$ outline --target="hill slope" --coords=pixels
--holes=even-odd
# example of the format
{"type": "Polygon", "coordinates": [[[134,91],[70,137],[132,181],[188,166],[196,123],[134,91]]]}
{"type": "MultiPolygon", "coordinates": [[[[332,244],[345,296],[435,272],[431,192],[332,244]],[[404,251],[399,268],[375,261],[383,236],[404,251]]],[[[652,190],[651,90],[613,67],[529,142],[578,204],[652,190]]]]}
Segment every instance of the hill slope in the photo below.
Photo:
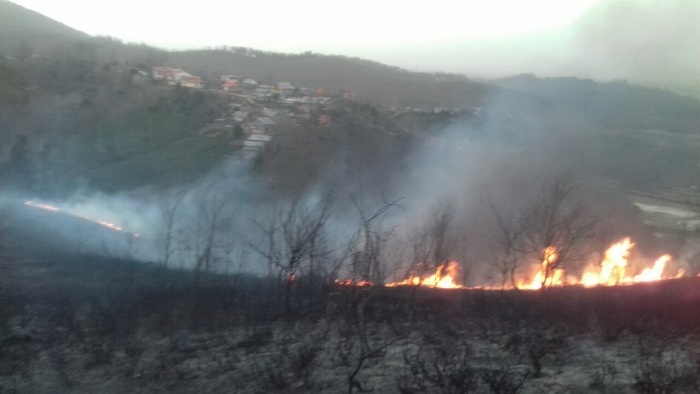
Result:
{"type": "Polygon", "coordinates": [[[482,105],[493,91],[493,87],[482,83],[471,81],[462,76],[452,75],[438,75],[412,72],[370,61],[350,57],[312,54],[287,55],[248,50],[242,48],[231,51],[213,50],[170,52],[168,58],[170,63],[209,78],[217,78],[221,75],[234,74],[253,79],[265,84],[284,81],[300,86],[311,88],[324,88],[329,94],[344,91],[356,94],[358,100],[400,106],[454,106],[465,107],[482,105]]]}
{"type": "Polygon", "coordinates": [[[91,38],[88,34],[79,31],[47,17],[6,0],[0,0],[0,55],[16,57],[29,50],[35,53],[48,54],[57,46],[75,42],[77,40],[83,40],[91,38]]]}

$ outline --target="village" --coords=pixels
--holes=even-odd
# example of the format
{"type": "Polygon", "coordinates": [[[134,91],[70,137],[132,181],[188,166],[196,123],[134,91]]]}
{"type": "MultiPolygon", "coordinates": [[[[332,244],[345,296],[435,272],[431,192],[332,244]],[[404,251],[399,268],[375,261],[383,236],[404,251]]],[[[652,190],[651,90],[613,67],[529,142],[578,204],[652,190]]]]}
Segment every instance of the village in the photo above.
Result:
{"type": "Polygon", "coordinates": [[[294,120],[298,121],[302,119],[315,122],[320,126],[330,125],[331,119],[328,109],[332,108],[333,100],[354,100],[354,94],[344,93],[332,98],[328,96],[323,88],[294,87],[290,82],[279,82],[267,85],[259,83],[255,80],[234,75],[222,75],[218,81],[205,81],[200,77],[192,75],[181,69],[168,67],[154,67],[152,73],[153,81],[186,88],[206,90],[229,97],[229,108],[198,133],[202,135],[215,136],[223,135],[245,155],[252,156],[262,151],[279,130],[279,125],[294,120]]]}
{"type": "MultiPolygon", "coordinates": [[[[151,75],[141,70],[133,77],[142,82],[151,81],[168,85],[208,91],[228,97],[230,108],[200,131],[200,135],[217,136],[225,136],[236,150],[252,158],[263,150],[281,130],[280,126],[289,122],[312,122],[322,127],[328,126],[332,124],[331,110],[337,108],[341,102],[350,102],[355,100],[355,94],[348,92],[330,94],[322,87],[309,88],[295,86],[288,82],[277,82],[269,84],[263,84],[251,78],[247,78],[236,75],[221,75],[219,79],[208,81],[201,77],[193,75],[179,68],[167,67],[153,67],[151,75]]],[[[438,114],[450,116],[462,115],[466,112],[478,115],[482,108],[458,109],[446,107],[422,108],[405,107],[397,108],[391,105],[382,107],[394,117],[409,114],[438,114]]]]}

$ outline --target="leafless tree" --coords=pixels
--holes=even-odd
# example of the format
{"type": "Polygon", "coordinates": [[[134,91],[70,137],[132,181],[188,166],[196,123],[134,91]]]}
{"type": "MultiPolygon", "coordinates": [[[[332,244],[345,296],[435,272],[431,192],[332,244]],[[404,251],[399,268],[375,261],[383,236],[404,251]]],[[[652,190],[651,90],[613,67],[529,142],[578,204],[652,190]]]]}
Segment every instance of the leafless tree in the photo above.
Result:
{"type": "Polygon", "coordinates": [[[536,196],[534,202],[528,207],[524,217],[526,229],[524,234],[523,251],[526,255],[533,257],[542,263],[542,290],[546,287],[548,281],[556,271],[564,263],[571,265],[584,259],[585,255],[583,247],[586,241],[593,237],[599,219],[586,210],[582,202],[576,198],[576,188],[571,178],[566,174],[561,174],[542,185],[540,194],[536,196]]]}
{"type": "Polygon", "coordinates": [[[162,266],[167,267],[172,257],[175,252],[175,233],[178,217],[178,211],[185,196],[185,191],[174,189],[162,195],[158,202],[159,211],[163,226],[161,237],[162,247],[162,266]]]}
{"type": "Polygon", "coordinates": [[[191,227],[187,229],[189,233],[186,237],[186,247],[195,262],[195,270],[198,281],[202,274],[209,271],[213,265],[229,252],[225,250],[231,241],[225,238],[225,230],[231,226],[232,213],[228,211],[230,200],[222,192],[212,189],[204,188],[194,196],[195,217],[191,227]]]}
{"type": "Polygon", "coordinates": [[[489,195],[482,200],[487,206],[491,215],[495,221],[496,226],[492,237],[495,241],[498,247],[496,254],[498,257],[497,267],[501,276],[501,286],[505,287],[508,280],[513,288],[517,289],[517,284],[515,278],[516,271],[523,262],[521,250],[523,246],[524,235],[526,230],[526,224],[520,213],[515,210],[509,208],[498,204],[489,195]]]}
{"type": "Polygon", "coordinates": [[[259,244],[252,243],[252,248],[266,260],[271,274],[277,274],[284,283],[284,302],[287,312],[291,312],[291,299],[292,285],[304,265],[308,265],[310,274],[315,271],[318,258],[323,256],[326,252],[319,245],[324,241],[327,221],[331,213],[332,198],[327,195],[315,204],[311,204],[301,198],[297,198],[292,201],[277,208],[266,223],[256,223],[263,234],[263,242],[259,244]]]}
{"type": "Polygon", "coordinates": [[[368,215],[361,205],[358,199],[352,197],[352,201],[356,208],[360,217],[360,222],[359,229],[354,239],[354,252],[352,253],[351,274],[354,279],[369,281],[373,283],[382,283],[385,265],[382,263],[383,249],[391,235],[392,229],[383,229],[380,224],[380,220],[391,208],[399,206],[400,199],[390,202],[386,202],[382,207],[368,215]]]}

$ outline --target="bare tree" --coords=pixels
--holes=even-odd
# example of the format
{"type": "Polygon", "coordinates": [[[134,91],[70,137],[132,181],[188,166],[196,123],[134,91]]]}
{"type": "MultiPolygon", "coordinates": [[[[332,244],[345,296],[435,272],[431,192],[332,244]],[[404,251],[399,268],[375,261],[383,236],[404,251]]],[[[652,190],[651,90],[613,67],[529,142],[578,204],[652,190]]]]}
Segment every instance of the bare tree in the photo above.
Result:
{"type": "Polygon", "coordinates": [[[356,208],[360,217],[360,226],[355,238],[355,246],[352,255],[351,272],[353,279],[369,281],[373,283],[382,283],[384,271],[384,265],[382,262],[382,254],[383,248],[391,234],[392,229],[388,230],[382,228],[379,223],[381,217],[385,215],[387,211],[394,207],[398,207],[401,199],[386,203],[372,214],[367,214],[365,210],[361,207],[359,200],[352,198],[352,201],[356,208]]]}
{"type": "Polygon", "coordinates": [[[493,237],[499,249],[497,253],[498,259],[498,269],[501,276],[501,286],[505,287],[508,280],[513,288],[517,289],[517,284],[515,278],[515,272],[519,268],[523,261],[521,252],[523,245],[524,236],[526,229],[526,223],[518,212],[497,204],[490,196],[483,199],[495,221],[496,226],[493,237]]]}
{"type": "Polygon", "coordinates": [[[258,223],[258,227],[262,232],[264,243],[260,244],[252,244],[253,249],[261,255],[268,263],[270,273],[276,273],[282,280],[284,284],[284,303],[287,311],[291,313],[291,299],[292,285],[304,265],[308,265],[309,272],[313,273],[316,269],[315,265],[319,257],[323,256],[325,252],[319,247],[325,236],[325,227],[331,212],[332,198],[328,194],[315,204],[311,204],[298,198],[276,209],[268,221],[264,224],[258,223]]]}
{"type": "Polygon", "coordinates": [[[536,258],[541,262],[542,284],[542,290],[546,287],[550,279],[557,269],[561,267],[562,263],[571,264],[581,261],[584,257],[583,243],[593,237],[599,219],[587,212],[581,201],[577,199],[575,194],[576,188],[570,177],[565,174],[560,174],[551,181],[544,184],[539,194],[528,208],[524,217],[526,229],[524,235],[523,250],[525,254],[536,258]]]}
{"type": "Polygon", "coordinates": [[[185,191],[174,189],[162,195],[158,204],[163,225],[161,237],[162,245],[162,264],[164,267],[168,266],[172,257],[175,252],[175,231],[178,218],[178,210],[185,196],[185,191]]]}
{"type": "Polygon", "coordinates": [[[194,261],[197,282],[202,274],[209,271],[215,263],[222,259],[228,253],[227,248],[231,243],[226,237],[226,230],[231,226],[232,212],[228,211],[230,200],[222,192],[204,187],[201,192],[193,196],[194,214],[191,225],[187,227],[181,226],[186,232],[182,235],[184,247],[194,261]]]}

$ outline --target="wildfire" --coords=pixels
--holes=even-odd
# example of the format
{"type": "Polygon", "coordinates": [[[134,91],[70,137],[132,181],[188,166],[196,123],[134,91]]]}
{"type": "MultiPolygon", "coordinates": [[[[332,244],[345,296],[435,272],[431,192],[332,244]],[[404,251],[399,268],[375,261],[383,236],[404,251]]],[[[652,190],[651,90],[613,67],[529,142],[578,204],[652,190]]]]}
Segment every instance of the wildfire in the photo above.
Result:
{"type": "Polygon", "coordinates": [[[342,286],[353,286],[364,287],[373,285],[373,282],[364,280],[351,280],[353,279],[341,280],[337,279],[333,282],[337,285],[342,286]]]}
{"type": "Polygon", "coordinates": [[[56,212],[61,211],[57,207],[47,204],[34,203],[33,201],[27,201],[23,204],[25,205],[33,207],[51,211],[56,212]]]}
{"type": "MultiPolygon", "coordinates": [[[[31,200],[24,202],[24,205],[32,207],[46,210],[54,212],[61,212],[68,215],[91,221],[113,230],[118,231],[123,231],[124,229],[122,227],[110,222],[98,220],[91,219],[84,216],[62,210],[55,206],[47,204],[39,203],[38,203],[31,200]]],[[[139,238],[142,236],[136,233],[131,233],[133,237],[139,238]]]]}
{"type": "Polygon", "coordinates": [[[526,283],[520,282],[517,288],[534,290],[542,288],[543,282],[546,287],[555,286],[561,286],[565,284],[565,273],[563,269],[551,268],[557,261],[559,257],[557,250],[554,246],[548,246],[543,252],[544,257],[538,272],[530,283],[526,283]]]}
{"type": "Polygon", "coordinates": [[[676,278],[684,276],[683,270],[679,270],[675,277],[663,276],[671,256],[666,254],[658,258],[652,267],[643,269],[638,275],[629,275],[628,270],[628,260],[631,250],[635,245],[628,237],[606,249],[604,258],[599,267],[589,267],[582,275],[580,279],[573,277],[566,277],[563,270],[557,268],[547,273],[548,265],[556,261],[556,248],[549,246],[544,253],[545,257],[540,270],[530,283],[519,283],[518,287],[522,289],[540,289],[544,281],[545,286],[561,286],[567,284],[579,284],[586,287],[599,286],[609,286],[630,284],[676,278]],[[546,277],[546,281],[542,280],[546,277]]]}
{"type": "Polygon", "coordinates": [[[455,261],[451,261],[438,267],[434,274],[423,278],[413,275],[403,281],[385,284],[386,287],[405,286],[421,286],[441,288],[465,288],[465,287],[456,283],[455,282],[459,264],[455,261]]]}
{"type": "MultiPolygon", "coordinates": [[[[557,287],[569,285],[580,285],[585,287],[627,285],[638,283],[685,277],[685,272],[680,268],[675,275],[666,273],[671,256],[667,254],[663,255],[656,260],[653,265],[634,272],[634,266],[630,267],[628,260],[631,250],[635,245],[630,238],[626,238],[612,245],[606,250],[604,258],[599,265],[588,267],[579,278],[568,275],[564,269],[558,268],[560,256],[559,252],[553,245],[544,249],[542,255],[542,262],[530,281],[521,280],[517,285],[518,289],[531,290],[541,289],[543,285],[547,287],[557,287]]],[[[456,261],[450,261],[436,268],[434,273],[425,276],[413,275],[402,281],[385,284],[386,287],[409,286],[420,286],[453,289],[466,287],[456,282],[459,265],[456,261]]],[[[371,281],[347,279],[349,280],[335,280],[335,285],[350,286],[371,286],[375,284],[371,281]]],[[[495,290],[502,290],[502,287],[477,286],[478,289],[495,290]]]]}

